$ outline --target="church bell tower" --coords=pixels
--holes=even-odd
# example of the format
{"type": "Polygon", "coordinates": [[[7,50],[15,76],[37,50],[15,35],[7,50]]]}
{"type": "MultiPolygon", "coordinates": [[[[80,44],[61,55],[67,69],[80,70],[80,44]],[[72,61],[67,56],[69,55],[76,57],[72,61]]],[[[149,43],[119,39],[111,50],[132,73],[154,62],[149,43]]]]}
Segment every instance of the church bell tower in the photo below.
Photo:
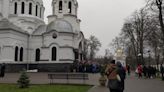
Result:
{"type": "Polygon", "coordinates": [[[60,18],[61,17],[63,17],[65,15],[70,15],[77,16],[77,12],[78,4],[76,0],[53,0],[52,3],[52,11],[53,15],[55,15],[60,18]]]}
{"type": "MultiPolygon", "coordinates": [[[[48,16],[48,24],[49,24],[58,20],[61,20],[66,21],[72,25],[73,31],[73,32],[80,31],[80,24],[81,20],[79,19],[78,18],[77,14],[78,8],[78,4],[77,0],[53,0],[52,3],[52,15],[48,16]]],[[[63,26],[65,25],[63,24],[62,24],[63,26]]]]}

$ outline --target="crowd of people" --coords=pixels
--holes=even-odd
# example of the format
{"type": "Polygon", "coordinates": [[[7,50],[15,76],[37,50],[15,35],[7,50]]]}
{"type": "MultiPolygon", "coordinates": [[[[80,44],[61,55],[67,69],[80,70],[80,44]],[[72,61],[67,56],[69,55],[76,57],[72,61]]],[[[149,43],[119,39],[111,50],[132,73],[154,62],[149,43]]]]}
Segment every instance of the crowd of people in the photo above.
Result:
{"type": "MultiPolygon", "coordinates": [[[[139,78],[143,78],[141,77],[148,78],[156,78],[157,77],[157,73],[159,73],[160,71],[161,75],[163,75],[164,71],[164,69],[162,65],[161,64],[160,69],[157,68],[153,66],[152,66],[138,65],[135,71],[135,72],[138,77],[139,78]]],[[[164,77],[162,77],[162,78],[163,78],[164,77]]]]}
{"type": "Polygon", "coordinates": [[[84,61],[77,63],[73,63],[71,67],[71,72],[80,72],[85,73],[83,72],[88,73],[96,73],[100,72],[101,66],[100,64],[93,62],[85,62],[84,61]]]}

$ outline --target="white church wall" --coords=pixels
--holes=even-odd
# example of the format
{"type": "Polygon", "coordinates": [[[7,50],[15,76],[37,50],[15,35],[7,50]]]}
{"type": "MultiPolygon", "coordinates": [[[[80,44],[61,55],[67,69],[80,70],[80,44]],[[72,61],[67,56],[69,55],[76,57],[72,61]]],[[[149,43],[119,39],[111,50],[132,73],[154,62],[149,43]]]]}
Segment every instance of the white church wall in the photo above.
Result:
{"type": "Polygon", "coordinates": [[[2,57],[1,60],[9,60],[14,61],[15,49],[16,46],[20,47],[19,48],[23,47],[24,52],[23,56],[23,60],[26,61],[27,61],[27,35],[22,34],[18,32],[14,32],[10,30],[4,30],[6,31],[1,31],[0,34],[0,39],[1,37],[0,42],[2,45],[2,55],[1,53],[2,57]]]}
{"type": "Polygon", "coordinates": [[[2,13],[2,0],[0,0],[0,13],[2,13]]]}
{"type": "Polygon", "coordinates": [[[30,40],[30,46],[31,50],[30,54],[31,52],[30,58],[31,56],[31,60],[29,61],[35,62],[35,58],[36,54],[35,56],[36,49],[38,49],[39,48],[42,54],[41,46],[42,48],[42,36],[32,36],[30,40]]]}
{"type": "Polygon", "coordinates": [[[65,48],[68,47],[72,47],[73,45],[73,38],[71,34],[61,33],[59,33],[58,37],[55,39],[52,38],[52,34],[48,34],[44,36],[44,42],[45,46],[49,48],[49,52],[45,47],[44,50],[45,51],[43,55],[44,56],[45,56],[47,60],[48,56],[46,56],[49,55],[49,58],[50,62],[54,62],[52,61],[51,60],[51,50],[54,45],[57,49],[57,61],[53,63],[59,62],[59,59],[68,59],[73,60],[74,58],[73,52],[73,48],[65,48]],[[44,54],[48,54],[46,55],[44,54]]]}
{"type": "Polygon", "coordinates": [[[9,3],[10,0],[4,0],[2,3],[2,13],[4,18],[8,18],[9,12],[10,12],[9,9],[10,4],[9,3]]]}
{"type": "Polygon", "coordinates": [[[57,18],[57,16],[55,15],[51,15],[47,17],[48,19],[48,24],[56,20],[57,18]]]}
{"type": "MultiPolygon", "coordinates": [[[[24,34],[25,35],[22,34],[13,32],[10,36],[13,37],[11,39],[11,43],[15,44],[13,45],[16,46],[20,47],[19,48],[23,47],[23,62],[26,62],[28,60],[27,57],[27,50],[28,42],[27,44],[28,40],[28,36],[24,34]]],[[[15,47],[14,46],[14,48],[15,51],[15,47]]]]}
{"type": "Polygon", "coordinates": [[[40,59],[44,61],[48,60],[48,62],[51,60],[50,57],[51,54],[49,53],[51,52],[49,48],[48,47],[44,48],[46,47],[42,48],[41,49],[41,55],[40,59]]]}
{"type": "Polygon", "coordinates": [[[76,7],[74,3],[72,1],[72,13],[70,14],[76,15],[76,7]]]}
{"type": "Polygon", "coordinates": [[[71,46],[72,48],[73,44],[73,39],[70,38],[72,37],[62,36],[61,39],[60,46],[71,46]]]}
{"type": "Polygon", "coordinates": [[[63,35],[59,34],[59,36],[55,39],[52,38],[52,34],[50,34],[44,37],[44,43],[47,47],[48,46],[53,43],[55,43],[59,45],[60,46],[72,46],[73,44],[73,40],[72,36],[68,34],[67,36],[67,34],[65,35],[61,34],[63,35]]]}
{"type": "MultiPolygon", "coordinates": [[[[1,48],[2,46],[1,53],[1,61],[14,61],[14,52],[12,51],[14,51],[13,47],[15,47],[9,42],[11,42],[11,38],[7,37],[2,37],[0,36],[1,39],[0,40],[1,45],[2,43],[1,48]]],[[[8,35],[9,35],[9,34],[8,33],[8,35]]]]}
{"type": "Polygon", "coordinates": [[[59,55],[60,53],[59,57],[61,60],[70,59],[70,60],[74,60],[74,56],[73,49],[71,48],[60,48],[59,55]]]}
{"type": "Polygon", "coordinates": [[[9,45],[4,45],[3,47],[2,56],[3,60],[2,58],[3,61],[12,62],[10,61],[14,62],[14,50],[13,46],[9,45]]]}
{"type": "Polygon", "coordinates": [[[57,43],[56,44],[60,43],[60,41],[63,41],[58,37],[55,39],[52,38],[52,35],[47,35],[45,36],[44,37],[44,46],[45,44],[47,48],[48,47],[53,43],[57,43]]]}

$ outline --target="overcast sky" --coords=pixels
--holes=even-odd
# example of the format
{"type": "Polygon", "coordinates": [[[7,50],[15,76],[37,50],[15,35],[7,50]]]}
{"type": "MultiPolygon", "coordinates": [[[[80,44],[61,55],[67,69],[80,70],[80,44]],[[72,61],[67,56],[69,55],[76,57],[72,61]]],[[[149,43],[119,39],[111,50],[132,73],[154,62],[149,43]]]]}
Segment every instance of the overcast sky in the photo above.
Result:
{"type": "MultiPolygon", "coordinates": [[[[104,50],[108,48],[109,48],[109,43],[119,34],[123,24],[126,18],[131,15],[134,11],[141,8],[145,4],[144,1],[146,0],[77,0],[79,5],[78,12],[78,18],[82,20],[81,25],[81,29],[83,32],[86,38],[87,38],[91,35],[93,35],[97,37],[100,41],[102,44],[102,46],[98,54],[100,55],[104,55],[104,50]]],[[[47,16],[52,14],[52,10],[51,5],[52,0],[42,0],[44,1],[45,11],[45,21],[47,21],[47,16]]]]}

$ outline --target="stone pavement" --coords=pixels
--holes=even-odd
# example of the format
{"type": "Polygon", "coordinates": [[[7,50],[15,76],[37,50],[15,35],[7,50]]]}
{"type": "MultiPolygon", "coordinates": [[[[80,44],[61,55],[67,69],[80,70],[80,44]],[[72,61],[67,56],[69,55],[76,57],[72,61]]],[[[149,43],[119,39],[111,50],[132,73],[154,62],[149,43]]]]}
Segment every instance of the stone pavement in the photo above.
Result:
{"type": "MultiPolygon", "coordinates": [[[[125,91],[123,92],[164,92],[164,81],[162,81],[159,79],[139,79],[137,78],[133,75],[129,77],[128,76],[125,82],[125,91]]],[[[89,74],[89,81],[88,79],[85,83],[90,85],[94,85],[95,86],[88,91],[89,92],[109,92],[108,88],[107,87],[103,87],[99,86],[99,84],[98,80],[100,76],[99,74],[89,74]]],[[[49,84],[50,81],[49,80],[47,76],[47,73],[28,73],[28,74],[30,77],[31,83],[34,84],[49,84]]],[[[6,78],[0,78],[0,83],[16,83],[18,79],[20,74],[18,73],[7,73],[5,77],[6,78]]],[[[74,84],[78,83],[79,84],[84,82],[81,80],[70,80],[69,83],[76,83],[74,84]]],[[[67,83],[67,80],[55,80],[55,83],[67,83]]]]}
{"type": "MultiPolygon", "coordinates": [[[[133,76],[129,77],[128,76],[125,82],[125,91],[123,92],[164,92],[164,81],[162,81],[159,79],[139,79],[133,76]]],[[[88,91],[89,92],[109,92],[108,88],[107,87],[103,87],[98,85],[96,86],[95,86],[88,91]]]]}

